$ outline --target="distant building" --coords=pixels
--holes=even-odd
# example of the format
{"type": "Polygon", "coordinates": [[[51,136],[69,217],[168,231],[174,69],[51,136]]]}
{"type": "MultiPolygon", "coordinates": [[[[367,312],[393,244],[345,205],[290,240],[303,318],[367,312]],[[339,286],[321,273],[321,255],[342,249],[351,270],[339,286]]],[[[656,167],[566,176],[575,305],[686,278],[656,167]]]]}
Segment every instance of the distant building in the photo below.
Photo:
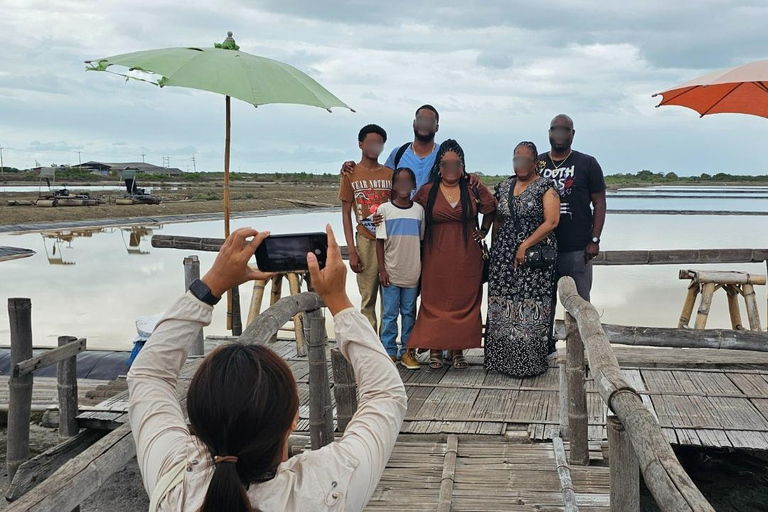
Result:
{"type": "Polygon", "coordinates": [[[177,176],[183,174],[180,169],[173,167],[162,167],[147,163],[141,162],[110,163],[90,161],[81,164],[77,167],[90,170],[92,174],[104,176],[110,175],[113,172],[118,173],[123,170],[129,169],[138,171],[147,174],[177,176]]]}

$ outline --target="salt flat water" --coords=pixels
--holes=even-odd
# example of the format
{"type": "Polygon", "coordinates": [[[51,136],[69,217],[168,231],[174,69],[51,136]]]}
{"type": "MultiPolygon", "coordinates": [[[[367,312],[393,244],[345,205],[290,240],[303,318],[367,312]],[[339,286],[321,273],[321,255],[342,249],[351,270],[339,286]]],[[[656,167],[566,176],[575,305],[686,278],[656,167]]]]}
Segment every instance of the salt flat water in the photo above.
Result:
{"type": "MultiPolygon", "coordinates": [[[[152,234],[222,237],[223,221],[201,222],[135,227],[50,232],[0,236],[0,245],[29,248],[38,252],[34,257],[0,263],[0,301],[5,309],[8,297],[28,297],[32,299],[34,342],[36,346],[54,346],[59,335],[87,337],[89,348],[127,350],[136,332],[134,322],[138,316],[162,313],[184,290],[182,259],[192,253],[199,255],[203,272],[211,265],[216,254],[210,253],[151,248],[149,240],[152,234]]],[[[609,214],[603,235],[602,250],[729,248],[768,248],[768,216],[671,215],[609,214]]],[[[688,285],[677,277],[680,265],[596,267],[592,299],[605,323],[675,327],[688,285]]],[[[343,237],[340,210],[236,219],[232,221],[232,229],[248,226],[277,233],[319,231],[330,222],[341,241],[343,237]]],[[[732,209],[731,202],[754,202],[750,199],[715,200],[674,198],[624,199],[609,197],[609,209],[694,209],[701,210],[732,209]]],[[[729,323],[725,293],[715,295],[708,327],[728,328],[729,323]]],[[[205,330],[207,334],[226,334],[224,303],[216,308],[212,325],[205,330]]],[[[699,265],[694,268],[727,269],[766,273],[764,264],[699,265]]],[[[758,285],[757,290],[762,325],[766,325],[766,289],[758,285]]],[[[241,286],[241,302],[245,321],[253,285],[241,286]]],[[[0,345],[7,346],[10,340],[7,315],[0,322],[0,345]]],[[[354,303],[360,303],[353,274],[349,272],[346,286],[354,303]]],[[[767,211],[763,199],[761,211],[767,211]]]]}

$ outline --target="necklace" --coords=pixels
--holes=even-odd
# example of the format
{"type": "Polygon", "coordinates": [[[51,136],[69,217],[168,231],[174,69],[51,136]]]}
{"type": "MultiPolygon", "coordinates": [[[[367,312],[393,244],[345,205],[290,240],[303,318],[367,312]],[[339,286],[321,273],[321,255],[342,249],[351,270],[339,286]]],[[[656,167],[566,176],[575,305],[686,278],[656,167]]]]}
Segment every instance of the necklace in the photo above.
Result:
{"type": "Polygon", "coordinates": [[[561,161],[559,165],[556,165],[551,153],[551,152],[552,151],[548,152],[548,155],[553,164],[554,168],[553,170],[556,171],[565,164],[565,163],[571,155],[573,150],[569,150],[569,152],[567,156],[561,161]]]}
{"type": "Polygon", "coordinates": [[[451,186],[446,185],[443,183],[441,183],[440,186],[442,192],[448,201],[450,204],[458,199],[453,195],[458,188],[458,184],[451,186]]]}

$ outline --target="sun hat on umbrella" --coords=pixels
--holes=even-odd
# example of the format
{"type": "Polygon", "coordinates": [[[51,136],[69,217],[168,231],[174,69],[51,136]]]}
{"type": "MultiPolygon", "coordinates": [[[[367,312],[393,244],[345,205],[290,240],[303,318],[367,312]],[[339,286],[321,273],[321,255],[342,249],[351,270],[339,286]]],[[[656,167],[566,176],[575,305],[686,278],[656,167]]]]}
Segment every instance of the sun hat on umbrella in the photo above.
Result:
{"type": "Polygon", "coordinates": [[[710,73],[652,96],[662,95],[663,99],[657,106],[675,105],[690,108],[698,112],[702,116],[721,113],[735,113],[748,114],[768,118],[768,60],[762,60],[725,70],[710,73]]]}

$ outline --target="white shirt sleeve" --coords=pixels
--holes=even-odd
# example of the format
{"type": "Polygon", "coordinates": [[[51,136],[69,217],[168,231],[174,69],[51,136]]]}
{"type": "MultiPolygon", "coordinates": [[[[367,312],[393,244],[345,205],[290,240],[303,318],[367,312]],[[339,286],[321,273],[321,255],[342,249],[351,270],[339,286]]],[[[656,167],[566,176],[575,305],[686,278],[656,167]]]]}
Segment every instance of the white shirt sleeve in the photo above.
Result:
{"type": "Polygon", "coordinates": [[[377,213],[382,214],[382,222],[376,228],[376,239],[382,239],[386,240],[388,236],[387,235],[386,225],[387,211],[388,209],[384,203],[377,209],[377,213]]]}
{"type": "Polygon", "coordinates": [[[186,444],[191,437],[179,403],[176,388],[179,373],[186,361],[188,351],[202,327],[210,324],[212,316],[212,307],[200,301],[189,292],[176,301],[163,316],[132,365],[127,377],[129,392],[128,414],[135,442],[138,462],[145,488],[150,496],[159,479],[171,466],[184,458],[186,444]]]}
{"type": "Polygon", "coordinates": [[[357,410],[347,427],[341,440],[336,443],[338,449],[328,449],[327,453],[354,457],[360,463],[352,474],[348,489],[346,509],[352,511],[363,510],[376,488],[388,461],[400,430],[407,408],[405,388],[397,370],[386,353],[377,335],[366,318],[357,310],[351,308],[341,312],[334,317],[336,338],[342,353],[353,366],[359,392],[359,402],[357,410]]]}

